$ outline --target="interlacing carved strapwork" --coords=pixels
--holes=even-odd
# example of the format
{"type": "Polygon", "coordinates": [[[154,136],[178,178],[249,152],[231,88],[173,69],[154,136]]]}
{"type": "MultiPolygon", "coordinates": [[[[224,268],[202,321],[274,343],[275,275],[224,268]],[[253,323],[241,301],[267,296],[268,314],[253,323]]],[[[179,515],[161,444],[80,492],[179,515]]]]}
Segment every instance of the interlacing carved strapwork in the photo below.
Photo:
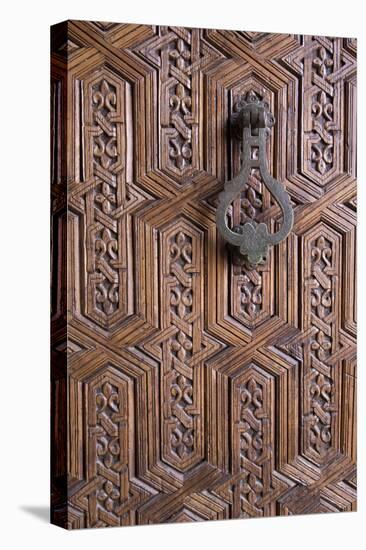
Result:
{"type": "Polygon", "coordinates": [[[197,95],[199,83],[199,68],[201,57],[199,31],[161,26],[159,30],[159,36],[147,42],[139,51],[149,60],[159,67],[160,81],[160,122],[161,142],[160,165],[177,178],[179,183],[184,183],[184,178],[199,168],[200,161],[198,148],[199,144],[198,134],[199,108],[197,101],[197,95]]]}
{"type": "Polygon", "coordinates": [[[160,27],[160,35],[153,43],[141,50],[150,58],[153,54],[160,68],[160,119],[162,144],[161,155],[161,165],[180,178],[184,177],[198,169],[199,165],[198,142],[198,115],[197,94],[199,81],[198,72],[200,59],[199,30],[176,29],[171,30],[167,27],[160,27]]]}
{"type": "MultiPolygon", "coordinates": [[[[254,270],[249,270],[242,266],[237,266],[231,265],[234,288],[238,288],[238,294],[236,291],[233,296],[233,307],[234,315],[242,321],[248,328],[252,328],[260,319],[261,315],[268,306],[268,296],[263,296],[263,278],[268,277],[268,271],[263,273],[263,269],[259,266],[254,270]]],[[[233,202],[233,225],[242,225],[249,221],[254,221],[258,222],[270,205],[269,196],[269,192],[265,193],[261,179],[259,169],[253,168],[247,184],[245,190],[241,192],[241,197],[233,202]]]]}
{"type": "Polygon", "coordinates": [[[244,317],[250,321],[254,321],[262,311],[263,302],[262,289],[262,276],[259,270],[246,271],[243,269],[243,275],[238,279],[240,292],[240,311],[244,317]]]}
{"type": "MultiPolygon", "coordinates": [[[[257,190],[248,183],[245,190],[241,194],[240,203],[241,207],[240,218],[240,224],[243,224],[250,220],[255,220],[263,211],[263,199],[262,195],[261,190],[257,190]]],[[[257,169],[252,170],[251,178],[257,177],[259,181],[260,176],[257,169]]]]}
{"type": "Polygon", "coordinates": [[[201,427],[202,417],[200,390],[202,386],[202,362],[197,359],[197,352],[201,351],[201,269],[199,251],[201,246],[196,233],[190,229],[182,227],[172,231],[164,242],[167,252],[163,253],[165,270],[162,282],[162,312],[167,311],[162,323],[172,333],[163,345],[163,370],[162,391],[163,401],[162,408],[164,412],[163,425],[163,455],[168,462],[183,470],[201,457],[201,427]]]}
{"type": "Polygon", "coordinates": [[[243,430],[240,434],[240,452],[241,466],[245,472],[245,476],[240,485],[241,493],[241,506],[244,513],[250,507],[258,509],[258,505],[265,489],[263,485],[264,477],[260,467],[255,468],[256,465],[266,451],[264,441],[269,441],[268,426],[262,417],[263,413],[263,392],[261,386],[258,385],[254,378],[252,378],[240,388],[240,399],[241,403],[240,420],[243,424],[243,430]]]}
{"type": "Polygon", "coordinates": [[[288,482],[275,470],[275,457],[272,443],[276,433],[275,402],[275,379],[268,371],[255,363],[241,366],[239,374],[235,377],[232,383],[231,402],[231,415],[230,419],[232,447],[231,460],[231,477],[218,484],[214,492],[230,504],[230,517],[236,518],[245,517],[271,516],[276,515],[276,507],[278,499],[288,491],[288,482]]]}
{"type": "Polygon", "coordinates": [[[338,371],[340,366],[331,357],[339,348],[336,322],[338,318],[340,252],[337,246],[337,238],[333,236],[331,231],[321,227],[314,234],[306,238],[304,251],[306,259],[304,269],[305,291],[304,318],[307,328],[311,329],[311,340],[305,344],[304,357],[304,408],[305,432],[304,437],[305,447],[321,461],[335,444],[334,437],[335,423],[337,416],[338,371]]]}
{"type": "Polygon", "coordinates": [[[97,500],[100,507],[108,512],[115,512],[118,502],[121,498],[121,491],[128,491],[128,477],[124,479],[128,470],[127,464],[122,465],[120,462],[121,456],[126,461],[127,442],[125,433],[122,433],[122,440],[121,442],[119,422],[123,422],[125,428],[126,415],[123,415],[123,410],[126,406],[127,400],[127,394],[123,395],[123,401],[121,402],[118,388],[112,385],[107,381],[96,391],[96,404],[97,426],[95,431],[97,448],[97,466],[102,472],[105,467],[110,475],[110,469],[119,472],[120,469],[124,470],[121,483],[120,474],[116,479],[117,484],[107,478],[97,493],[97,500]],[[121,443],[124,447],[121,451],[121,443]]]}
{"type": "Polygon", "coordinates": [[[97,375],[86,385],[85,402],[77,402],[81,411],[87,411],[85,430],[85,444],[86,468],[85,482],[79,486],[77,492],[71,496],[71,502],[76,508],[86,512],[87,527],[103,527],[123,525],[134,525],[136,521],[136,511],[151,495],[150,489],[134,477],[134,466],[130,459],[133,442],[133,435],[134,427],[131,421],[133,402],[131,398],[132,389],[130,384],[113,365],[105,365],[102,374],[97,375]]]}
{"type": "Polygon", "coordinates": [[[303,101],[302,118],[302,140],[300,147],[302,151],[302,170],[311,180],[322,187],[331,181],[334,176],[346,170],[346,158],[342,146],[342,140],[344,136],[344,119],[342,115],[346,98],[344,82],[347,77],[355,72],[356,65],[354,59],[343,47],[343,39],[317,36],[304,36],[304,41],[302,46],[287,56],[286,62],[301,75],[303,101]]]}
{"type": "Polygon", "coordinates": [[[317,83],[319,90],[314,94],[311,107],[312,111],[312,126],[313,134],[310,139],[311,147],[311,159],[313,168],[322,175],[331,169],[333,165],[334,143],[334,131],[337,130],[337,125],[334,119],[334,93],[332,87],[328,85],[329,77],[334,71],[334,49],[321,46],[315,50],[315,54],[312,60],[313,82],[317,83]]]}
{"type": "Polygon", "coordinates": [[[88,433],[89,449],[89,461],[88,472],[94,491],[94,495],[89,486],[89,510],[91,526],[98,526],[119,525],[124,503],[129,497],[128,441],[128,388],[126,383],[121,380],[117,381],[106,376],[94,382],[90,388],[88,405],[89,415],[89,429],[88,433]]]}
{"type": "Polygon", "coordinates": [[[273,436],[274,422],[272,405],[273,391],[273,379],[269,377],[256,366],[252,365],[234,382],[233,429],[234,447],[239,451],[233,459],[233,473],[239,479],[233,489],[233,517],[253,517],[265,515],[271,515],[270,494],[273,489],[271,473],[273,469],[273,458],[270,443],[273,436]]]}
{"type": "Polygon", "coordinates": [[[200,74],[207,66],[223,56],[203,40],[199,29],[194,29],[160,26],[158,30],[158,35],[138,48],[139,53],[159,68],[160,120],[161,145],[160,158],[160,166],[170,174],[178,184],[184,184],[189,176],[202,168],[202,146],[200,136],[203,130],[200,124],[200,115],[202,107],[200,92],[201,88],[200,79],[200,74]]]}
{"type": "Polygon", "coordinates": [[[84,89],[86,109],[85,121],[86,161],[86,176],[93,184],[86,194],[87,246],[87,313],[103,327],[109,327],[126,312],[126,250],[125,239],[126,225],[124,221],[123,208],[126,204],[126,197],[125,175],[122,171],[125,164],[125,143],[123,110],[125,93],[123,84],[107,73],[99,70],[95,77],[84,83],[84,89]]]}
{"type": "Polygon", "coordinates": [[[192,132],[193,126],[191,118],[192,116],[192,79],[190,75],[184,78],[185,74],[193,61],[197,59],[197,45],[195,40],[193,46],[179,37],[170,47],[168,51],[169,75],[175,74],[179,76],[178,82],[171,90],[171,94],[169,98],[169,127],[175,130],[174,134],[167,132],[169,154],[170,164],[183,173],[187,167],[190,168],[192,164],[192,132]]]}

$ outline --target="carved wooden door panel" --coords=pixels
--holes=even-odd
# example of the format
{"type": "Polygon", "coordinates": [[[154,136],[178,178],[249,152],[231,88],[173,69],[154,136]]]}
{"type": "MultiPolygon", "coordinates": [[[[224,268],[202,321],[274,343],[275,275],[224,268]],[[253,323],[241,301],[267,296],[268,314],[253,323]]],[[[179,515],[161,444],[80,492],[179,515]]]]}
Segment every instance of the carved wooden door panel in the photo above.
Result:
{"type": "MultiPolygon", "coordinates": [[[[355,39],[73,21],[52,27],[51,157],[53,282],[52,297],[52,522],[70,528],[194,521],[354,510],[356,505],[355,456],[355,301],[356,147],[355,136],[356,46],[355,39]],[[277,120],[267,144],[268,170],[286,187],[294,213],[294,225],[288,238],[270,249],[266,263],[253,270],[235,264],[216,227],[217,198],[224,185],[240,168],[241,141],[235,140],[229,122],[235,103],[249,91],[268,103],[277,120]]],[[[272,232],[281,222],[281,211],[254,168],[244,190],[233,202],[229,215],[230,224],[264,221],[272,232]]]]}

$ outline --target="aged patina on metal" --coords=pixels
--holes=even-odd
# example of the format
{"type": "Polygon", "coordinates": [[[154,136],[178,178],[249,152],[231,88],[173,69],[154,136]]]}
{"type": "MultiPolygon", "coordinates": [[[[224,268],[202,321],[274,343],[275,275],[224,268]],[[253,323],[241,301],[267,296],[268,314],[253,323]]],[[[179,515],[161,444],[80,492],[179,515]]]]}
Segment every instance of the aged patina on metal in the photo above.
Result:
{"type": "Polygon", "coordinates": [[[219,196],[219,202],[217,212],[217,223],[219,231],[232,248],[235,263],[244,264],[250,269],[254,269],[257,265],[265,262],[268,254],[268,246],[277,244],[287,237],[293,226],[293,212],[289,196],[280,182],[273,178],[268,172],[266,156],[266,140],[276,120],[269,110],[269,105],[264,101],[260,100],[254,92],[248,92],[234,107],[234,113],[231,120],[232,126],[238,138],[243,139],[243,149],[241,157],[242,165],[240,171],[236,177],[225,183],[224,190],[219,196]],[[269,234],[266,223],[258,223],[252,220],[230,229],[227,222],[227,212],[229,207],[245,188],[246,184],[253,168],[259,168],[264,183],[282,209],[283,217],[281,228],[275,233],[269,234]]]}

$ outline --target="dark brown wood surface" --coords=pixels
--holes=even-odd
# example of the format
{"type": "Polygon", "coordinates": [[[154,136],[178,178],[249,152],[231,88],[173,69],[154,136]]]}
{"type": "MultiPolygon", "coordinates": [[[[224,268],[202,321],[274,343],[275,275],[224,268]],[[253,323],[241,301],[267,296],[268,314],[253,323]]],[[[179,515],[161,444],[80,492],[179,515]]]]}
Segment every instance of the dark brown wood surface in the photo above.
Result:
{"type": "MultiPolygon", "coordinates": [[[[356,44],[355,39],[74,21],[52,27],[51,143],[52,235],[52,522],[71,529],[78,528],[255,517],[356,510],[355,439],[356,435],[355,260],[356,197],[356,44]],[[286,241],[271,249],[267,263],[254,271],[235,266],[216,228],[215,207],[224,182],[237,173],[240,165],[240,146],[227,125],[236,99],[250,90],[268,102],[277,121],[268,144],[269,170],[289,192],[296,217],[293,229],[286,241]]],[[[273,230],[280,222],[280,210],[262,184],[260,174],[254,171],[244,193],[232,204],[231,223],[265,220],[273,230]]]]}

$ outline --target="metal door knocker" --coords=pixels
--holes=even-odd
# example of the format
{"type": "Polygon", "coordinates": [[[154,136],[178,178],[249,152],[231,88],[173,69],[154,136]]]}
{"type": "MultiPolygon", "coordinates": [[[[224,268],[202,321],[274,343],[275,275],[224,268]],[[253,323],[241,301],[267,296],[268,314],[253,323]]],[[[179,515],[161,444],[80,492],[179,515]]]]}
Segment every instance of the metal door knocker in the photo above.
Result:
{"type": "Polygon", "coordinates": [[[274,245],[285,239],[293,227],[293,212],[289,196],[280,182],[273,178],[268,172],[266,156],[266,140],[276,120],[269,110],[269,105],[258,98],[254,92],[249,92],[234,106],[234,113],[231,120],[232,125],[238,135],[243,141],[242,163],[240,171],[236,177],[225,183],[224,190],[219,196],[219,202],[217,212],[217,224],[219,231],[240,259],[238,263],[245,264],[248,269],[255,269],[260,264],[266,261],[269,245],[274,245]],[[265,223],[258,223],[253,220],[230,229],[227,222],[227,212],[234,199],[238,197],[245,188],[252,168],[259,168],[264,183],[282,209],[283,217],[281,228],[276,233],[269,233],[265,223]]]}

